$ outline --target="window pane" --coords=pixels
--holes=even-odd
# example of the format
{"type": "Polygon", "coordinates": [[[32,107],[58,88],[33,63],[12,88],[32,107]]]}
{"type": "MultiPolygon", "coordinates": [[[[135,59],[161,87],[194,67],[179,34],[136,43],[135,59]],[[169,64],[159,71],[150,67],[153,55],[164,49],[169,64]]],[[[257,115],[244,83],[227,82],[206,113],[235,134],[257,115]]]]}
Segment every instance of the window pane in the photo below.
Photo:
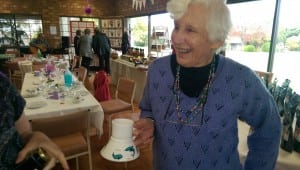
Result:
{"type": "Polygon", "coordinates": [[[150,44],[151,42],[151,56],[158,57],[159,57],[171,54],[172,51],[171,46],[171,34],[174,27],[173,19],[170,18],[170,14],[169,13],[165,13],[163,14],[151,15],[151,39],[150,44]]]}
{"type": "Polygon", "coordinates": [[[28,46],[31,39],[35,37],[37,33],[42,31],[42,21],[41,16],[35,15],[0,15],[0,46],[7,46],[11,47],[22,46],[28,46]]]}
{"type": "Polygon", "coordinates": [[[94,23],[94,27],[98,27],[99,29],[99,19],[97,18],[82,18],[82,21],[93,21],[94,23]]]}
{"type": "Polygon", "coordinates": [[[146,57],[148,54],[148,16],[144,16],[142,17],[131,18],[128,20],[129,26],[129,30],[130,28],[129,34],[131,41],[131,47],[137,48],[144,49],[144,53],[146,57]]]}
{"type": "Polygon", "coordinates": [[[70,21],[80,21],[80,18],[78,17],[60,17],[59,22],[60,20],[60,32],[61,36],[70,36],[70,32],[69,30],[70,26],[69,22],[70,24],[70,21]]]}
{"type": "Polygon", "coordinates": [[[299,68],[300,62],[300,21],[296,15],[295,11],[299,10],[300,1],[288,0],[284,0],[286,1],[281,1],[281,9],[279,19],[279,25],[277,39],[276,50],[274,58],[273,72],[275,73],[275,76],[278,80],[279,86],[286,79],[292,80],[290,86],[295,92],[300,93],[300,81],[299,77],[300,67],[299,68]]]}
{"type": "Polygon", "coordinates": [[[233,25],[231,32],[229,34],[226,44],[226,56],[231,58],[243,64],[248,66],[254,70],[262,71],[266,71],[268,63],[269,48],[271,37],[273,18],[275,6],[276,1],[272,0],[265,0],[263,1],[255,1],[231,4],[229,6],[231,14],[233,25]],[[255,12],[252,10],[255,9],[255,12]]]}
{"type": "Polygon", "coordinates": [[[42,32],[42,21],[41,16],[18,16],[20,15],[16,16],[16,27],[18,35],[19,41],[20,46],[29,46],[29,43],[34,37],[35,39],[38,33],[42,32]]]}

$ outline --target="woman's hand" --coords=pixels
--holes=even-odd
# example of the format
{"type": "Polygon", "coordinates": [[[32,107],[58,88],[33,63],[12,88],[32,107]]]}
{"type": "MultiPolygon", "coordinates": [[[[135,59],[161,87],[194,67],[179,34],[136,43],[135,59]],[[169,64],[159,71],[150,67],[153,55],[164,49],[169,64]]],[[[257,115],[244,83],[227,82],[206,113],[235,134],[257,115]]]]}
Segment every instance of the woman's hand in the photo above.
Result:
{"type": "Polygon", "coordinates": [[[133,127],[134,127],[133,135],[135,136],[134,143],[136,146],[140,146],[144,144],[148,144],[152,142],[154,137],[154,121],[148,118],[143,118],[135,122],[133,127]]]}
{"type": "Polygon", "coordinates": [[[54,167],[56,163],[56,159],[57,160],[61,163],[62,167],[66,170],[69,170],[69,167],[64,155],[62,152],[55,143],[54,143],[44,134],[40,132],[34,132],[30,134],[30,137],[24,148],[19,152],[18,157],[16,161],[16,163],[19,163],[24,160],[27,154],[34,150],[35,150],[40,147],[44,149],[50,157],[50,160],[44,169],[44,170],[48,170],[54,167]]]}

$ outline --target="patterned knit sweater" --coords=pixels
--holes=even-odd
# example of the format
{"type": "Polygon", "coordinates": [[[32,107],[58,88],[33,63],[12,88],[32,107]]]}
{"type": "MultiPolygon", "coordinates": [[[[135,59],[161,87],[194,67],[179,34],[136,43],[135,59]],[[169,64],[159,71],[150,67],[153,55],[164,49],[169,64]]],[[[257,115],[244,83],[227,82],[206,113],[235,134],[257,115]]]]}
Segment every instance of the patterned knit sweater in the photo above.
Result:
{"type": "Polygon", "coordinates": [[[25,105],[25,101],[14,86],[10,82],[6,76],[0,72],[0,170],[13,170],[15,165],[15,161],[19,152],[23,147],[24,145],[20,135],[17,131],[15,126],[15,122],[19,119],[23,112],[25,105]]]}
{"type": "MultiPolygon", "coordinates": [[[[214,79],[208,93],[207,101],[204,108],[204,112],[196,115],[195,119],[187,124],[178,123],[178,118],[175,99],[173,91],[174,77],[172,73],[170,64],[171,56],[167,56],[156,60],[150,65],[146,84],[143,97],[139,105],[142,111],[140,117],[151,117],[155,123],[155,130],[153,146],[153,169],[158,170],[236,170],[246,169],[247,170],[269,170],[274,169],[278,154],[281,130],[281,126],[280,119],[276,105],[272,97],[261,81],[252,70],[230,59],[220,56],[214,79]],[[237,121],[239,118],[249,124],[254,130],[248,137],[248,142],[249,152],[244,167],[240,164],[238,149],[238,136],[237,121]]],[[[197,103],[196,98],[186,96],[184,93],[180,93],[180,107],[184,110],[189,110],[197,103]]]]}

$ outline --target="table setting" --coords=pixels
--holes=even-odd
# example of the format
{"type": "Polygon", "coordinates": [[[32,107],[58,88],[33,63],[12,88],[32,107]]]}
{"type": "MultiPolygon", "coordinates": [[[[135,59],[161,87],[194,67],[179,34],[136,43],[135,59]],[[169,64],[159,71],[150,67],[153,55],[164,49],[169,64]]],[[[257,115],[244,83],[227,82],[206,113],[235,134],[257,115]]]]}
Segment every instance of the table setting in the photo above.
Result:
{"type": "Polygon", "coordinates": [[[65,70],[54,67],[51,71],[47,72],[47,68],[46,66],[40,70],[42,71],[36,71],[25,74],[21,92],[21,95],[25,98],[26,102],[25,110],[24,111],[26,115],[30,120],[38,118],[44,118],[71,113],[75,111],[89,109],[92,116],[91,117],[91,123],[97,130],[102,135],[103,111],[101,106],[89,91],[84,87],[83,83],[77,80],[76,76],[72,75],[73,82],[71,86],[66,86],[64,82],[64,74],[65,70]]]}

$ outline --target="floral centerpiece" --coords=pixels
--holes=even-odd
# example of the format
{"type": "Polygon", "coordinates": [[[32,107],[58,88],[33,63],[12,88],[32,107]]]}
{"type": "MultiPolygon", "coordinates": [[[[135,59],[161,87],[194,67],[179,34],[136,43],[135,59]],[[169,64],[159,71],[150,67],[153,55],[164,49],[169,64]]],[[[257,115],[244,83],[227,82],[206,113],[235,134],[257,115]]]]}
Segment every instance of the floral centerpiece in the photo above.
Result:
{"type": "Polygon", "coordinates": [[[51,64],[51,60],[50,62],[49,60],[45,66],[45,75],[48,79],[47,82],[52,82],[53,80],[51,78],[52,73],[56,70],[55,69],[54,65],[51,64]]]}

